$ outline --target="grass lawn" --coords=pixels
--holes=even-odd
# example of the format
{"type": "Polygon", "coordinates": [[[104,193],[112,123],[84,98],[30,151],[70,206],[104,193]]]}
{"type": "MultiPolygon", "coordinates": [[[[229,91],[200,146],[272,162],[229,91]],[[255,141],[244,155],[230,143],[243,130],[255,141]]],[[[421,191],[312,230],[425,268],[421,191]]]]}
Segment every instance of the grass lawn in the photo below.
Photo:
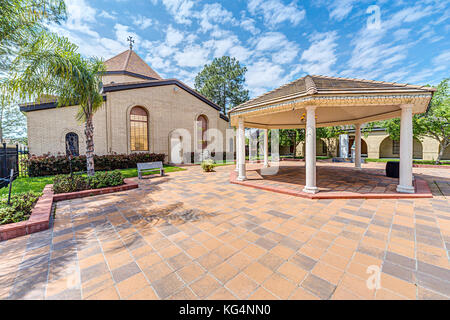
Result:
{"type": "MultiPolygon", "coordinates": [[[[22,177],[17,179],[13,182],[12,189],[12,194],[16,194],[31,191],[38,192],[42,192],[45,185],[53,183],[53,176],[46,176],[44,177],[22,177]]],[[[124,178],[130,178],[138,176],[137,171],[134,167],[129,169],[125,169],[119,170],[122,174],[124,178]]],[[[173,166],[165,166],[165,172],[167,173],[187,170],[185,169],[173,166]]],[[[4,195],[8,194],[8,187],[0,188],[0,195],[4,195]]],[[[159,174],[159,170],[156,170],[153,172],[144,173],[144,176],[147,175],[159,174]]]]}

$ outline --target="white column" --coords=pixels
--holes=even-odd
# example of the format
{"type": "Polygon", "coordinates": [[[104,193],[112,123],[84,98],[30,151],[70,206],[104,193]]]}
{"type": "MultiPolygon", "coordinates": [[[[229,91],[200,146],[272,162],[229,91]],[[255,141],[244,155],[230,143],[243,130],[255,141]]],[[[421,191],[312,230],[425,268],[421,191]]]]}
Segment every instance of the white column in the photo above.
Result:
{"type": "Polygon", "coordinates": [[[357,169],[361,169],[361,124],[355,124],[355,168],[357,169]]]}
{"type": "Polygon", "coordinates": [[[245,134],[244,119],[240,118],[239,119],[238,129],[239,141],[239,161],[238,180],[241,181],[246,180],[246,175],[245,154],[245,134]]]}
{"type": "Polygon", "coordinates": [[[238,129],[236,129],[236,146],[235,150],[236,154],[236,166],[235,171],[238,172],[239,170],[239,159],[240,147],[240,143],[238,129]]]}
{"type": "Polygon", "coordinates": [[[316,129],[315,112],[316,106],[306,106],[306,130],[305,167],[305,177],[306,182],[304,187],[303,192],[310,193],[317,193],[318,189],[316,186],[316,129]]]}
{"type": "Polygon", "coordinates": [[[338,155],[342,158],[348,158],[349,152],[349,143],[348,134],[343,134],[339,136],[340,154],[338,155]]]}
{"type": "Polygon", "coordinates": [[[264,129],[264,166],[265,168],[269,167],[268,154],[268,129],[264,129]]]}
{"type": "Polygon", "coordinates": [[[408,104],[409,105],[400,105],[401,109],[400,146],[400,156],[399,179],[399,184],[397,187],[397,192],[406,193],[414,193],[414,188],[412,184],[413,176],[412,172],[413,150],[413,139],[412,116],[412,105],[408,104]]]}

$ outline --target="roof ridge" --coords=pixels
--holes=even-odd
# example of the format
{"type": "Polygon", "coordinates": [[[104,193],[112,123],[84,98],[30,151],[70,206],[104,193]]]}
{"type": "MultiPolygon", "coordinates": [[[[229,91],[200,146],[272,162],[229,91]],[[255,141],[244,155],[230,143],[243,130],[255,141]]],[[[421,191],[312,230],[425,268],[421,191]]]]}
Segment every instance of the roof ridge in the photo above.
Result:
{"type": "Polygon", "coordinates": [[[315,83],[313,79],[310,75],[308,75],[304,78],[306,90],[306,94],[316,94],[318,91],[315,83]]]}
{"type": "Polygon", "coordinates": [[[128,50],[127,58],[125,59],[123,69],[126,70],[127,70],[128,65],[131,57],[132,51],[133,50],[128,50]]]}
{"type": "Polygon", "coordinates": [[[315,77],[322,78],[330,79],[343,80],[358,81],[370,83],[388,84],[393,85],[407,87],[419,89],[424,89],[424,88],[432,90],[436,88],[433,87],[427,87],[423,85],[422,86],[418,85],[415,85],[407,83],[401,83],[393,82],[381,81],[366,79],[351,78],[337,77],[328,76],[320,75],[311,75],[311,77],[315,77]]]}
{"type": "Polygon", "coordinates": [[[261,95],[255,97],[239,105],[232,109],[234,109],[238,107],[249,103],[255,100],[263,97],[277,91],[282,89],[283,88],[293,84],[296,83],[296,82],[306,78],[306,76],[302,77],[301,77],[290,82],[272,90],[261,95]]]}

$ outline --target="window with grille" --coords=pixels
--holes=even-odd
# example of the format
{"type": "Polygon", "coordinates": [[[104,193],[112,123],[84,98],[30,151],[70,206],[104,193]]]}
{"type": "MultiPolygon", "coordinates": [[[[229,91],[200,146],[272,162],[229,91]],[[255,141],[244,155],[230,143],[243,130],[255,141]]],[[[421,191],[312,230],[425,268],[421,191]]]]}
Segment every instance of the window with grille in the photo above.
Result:
{"type": "Polygon", "coordinates": [[[398,141],[393,140],[393,144],[392,145],[393,147],[392,152],[394,155],[399,154],[400,150],[400,142],[398,141]]]}
{"type": "Polygon", "coordinates": [[[130,139],[131,151],[149,151],[148,134],[148,115],[145,109],[139,107],[135,107],[131,110],[130,117],[130,139]]]}
{"type": "Polygon", "coordinates": [[[79,139],[77,134],[73,132],[68,132],[65,137],[66,149],[66,155],[69,156],[79,156],[79,139]]]}

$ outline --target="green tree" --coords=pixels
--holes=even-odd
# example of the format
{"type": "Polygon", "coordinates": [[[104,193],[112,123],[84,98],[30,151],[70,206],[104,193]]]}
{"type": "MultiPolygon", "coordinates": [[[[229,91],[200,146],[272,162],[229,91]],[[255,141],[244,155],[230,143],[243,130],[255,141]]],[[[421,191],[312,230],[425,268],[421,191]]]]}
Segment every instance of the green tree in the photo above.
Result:
{"type": "Polygon", "coordinates": [[[0,0],[0,72],[5,72],[9,67],[11,61],[17,53],[20,48],[25,45],[38,34],[45,30],[45,24],[52,22],[58,23],[66,18],[66,8],[63,0],[0,0]]]}
{"type": "Polygon", "coordinates": [[[305,130],[303,129],[280,129],[279,132],[279,144],[282,146],[293,146],[294,148],[293,152],[293,156],[295,159],[297,152],[297,147],[299,142],[304,141],[305,137],[305,130]]]}
{"type": "Polygon", "coordinates": [[[15,139],[22,138],[26,136],[26,119],[24,115],[20,111],[18,105],[14,104],[6,104],[1,103],[0,106],[0,141],[3,141],[4,138],[15,139]]]}
{"type": "Polygon", "coordinates": [[[247,68],[242,66],[236,59],[228,56],[224,56],[220,58],[215,58],[211,64],[205,65],[202,71],[195,77],[195,89],[221,107],[224,114],[228,112],[229,109],[247,101],[249,98],[249,94],[248,90],[244,89],[245,75],[247,68]]]}
{"type": "MultiPolygon", "coordinates": [[[[441,81],[437,88],[437,90],[434,94],[429,107],[425,113],[419,114],[415,114],[413,117],[413,136],[418,139],[425,137],[431,138],[439,142],[440,148],[436,164],[439,164],[446,148],[450,147],[450,102],[449,77],[441,81]]],[[[400,138],[400,118],[380,122],[380,126],[385,127],[391,138],[398,141],[400,138]]]]}
{"type": "Polygon", "coordinates": [[[22,49],[12,64],[12,76],[8,84],[8,95],[18,94],[21,99],[38,101],[45,96],[56,96],[58,107],[79,105],[77,119],[85,123],[87,169],[88,175],[94,175],[94,145],[93,136],[94,132],[93,121],[94,113],[103,105],[102,85],[101,78],[105,69],[104,63],[96,58],[84,58],[77,51],[78,47],[65,38],[43,32],[38,38],[22,49]]]}
{"type": "Polygon", "coordinates": [[[317,138],[321,138],[326,140],[327,144],[327,157],[331,157],[333,152],[336,151],[337,144],[333,144],[332,141],[339,137],[343,132],[343,128],[340,126],[334,126],[330,127],[325,127],[317,128],[316,130],[316,134],[317,138]]]}

